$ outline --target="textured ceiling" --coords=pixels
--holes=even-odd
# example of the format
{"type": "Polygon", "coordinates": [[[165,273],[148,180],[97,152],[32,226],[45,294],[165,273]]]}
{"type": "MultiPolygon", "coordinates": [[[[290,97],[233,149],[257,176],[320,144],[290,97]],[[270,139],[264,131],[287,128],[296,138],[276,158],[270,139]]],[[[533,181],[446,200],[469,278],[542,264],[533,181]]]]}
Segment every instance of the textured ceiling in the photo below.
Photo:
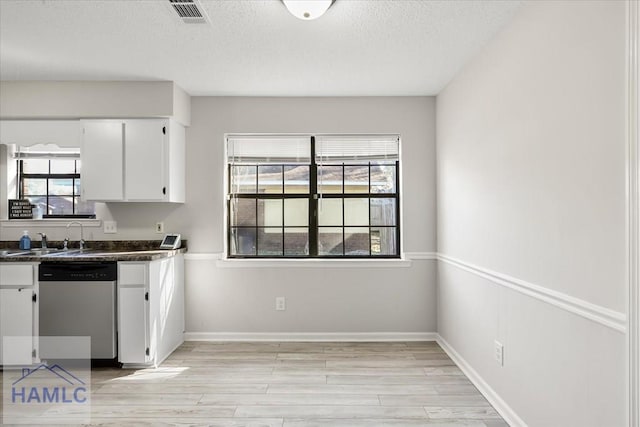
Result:
{"type": "Polygon", "coordinates": [[[0,80],[172,80],[193,95],[300,96],[434,95],[441,91],[463,65],[468,61],[510,20],[522,2],[494,0],[459,1],[398,0],[337,0],[324,16],[314,21],[303,21],[293,17],[279,0],[202,0],[203,5],[211,19],[211,24],[183,24],[165,0],[0,0],[0,80]]]}

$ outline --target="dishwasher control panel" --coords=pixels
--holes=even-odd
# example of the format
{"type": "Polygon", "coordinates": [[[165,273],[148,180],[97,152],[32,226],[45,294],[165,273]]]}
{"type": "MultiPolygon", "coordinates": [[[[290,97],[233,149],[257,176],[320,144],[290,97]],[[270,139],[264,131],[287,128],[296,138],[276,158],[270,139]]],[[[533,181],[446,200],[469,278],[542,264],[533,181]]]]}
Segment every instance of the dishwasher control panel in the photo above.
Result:
{"type": "Polygon", "coordinates": [[[39,273],[39,282],[82,281],[113,281],[117,280],[117,262],[75,262],[53,263],[44,262],[40,264],[39,273]]]}

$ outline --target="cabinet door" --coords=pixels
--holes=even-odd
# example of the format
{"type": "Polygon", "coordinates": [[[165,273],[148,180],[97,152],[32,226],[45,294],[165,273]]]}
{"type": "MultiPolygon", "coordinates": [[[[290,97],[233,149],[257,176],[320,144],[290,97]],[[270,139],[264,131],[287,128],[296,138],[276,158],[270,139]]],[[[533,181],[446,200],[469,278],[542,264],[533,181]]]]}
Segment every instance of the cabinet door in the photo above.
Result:
{"type": "Polygon", "coordinates": [[[81,156],[82,160],[81,178],[82,182],[82,196],[83,200],[116,201],[123,200],[123,123],[119,121],[97,120],[95,121],[83,121],[83,140],[81,156]]]}
{"type": "Polygon", "coordinates": [[[148,331],[148,302],[145,297],[147,290],[143,287],[120,287],[118,297],[118,325],[119,329],[118,338],[118,360],[122,363],[146,363],[148,360],[149,336],[148,331]]]}
{"type": "Polygon", "coordinates": [[[166,161],[167,121],[163,120],[126,120],[125,125],[125,198],[129,201],[162,201],[166,199],[167,188],[166,177],[166,161]]]}
{"type": "Polygon", "coordinates": [[[26,287],[24,288],[0,288],[0,339],[0,364],[8,365],[25,364],[30,364],[32,360],[33,340],[33,287],[26,287]],[[3,344],[4,341],[8,344],[5,348],[3,344]]]}

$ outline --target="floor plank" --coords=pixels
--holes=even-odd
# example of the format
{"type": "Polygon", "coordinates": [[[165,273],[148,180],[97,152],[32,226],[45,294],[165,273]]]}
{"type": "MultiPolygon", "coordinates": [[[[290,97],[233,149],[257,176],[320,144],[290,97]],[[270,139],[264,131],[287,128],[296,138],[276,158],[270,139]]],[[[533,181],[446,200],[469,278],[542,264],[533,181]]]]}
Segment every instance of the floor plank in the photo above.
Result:
{"type": "Polygon", "coordinates": [[[404,384],[402,385],[415,384],[442,385],[471,385],[471,383],[464,375],[436,375],[432,376],[426,375],[327,375],[327,384],[360,384],[364,385],[369,384],[404,384]]]}
{"type": "Polygon", "coordinates": [[[411,394],[434,395],[439,393],[435,385],[411,384],[377,384],[355,385],[334,385],[330,384],[316,385],[280,384],[269,385],[267,393],[272,394],[332,394],[336,395],[341,394],[372,394],[376,395],[387,394],[411,394]]]}
{"type": "Polygon", "coordinates": [[[473,395],[463,394],[465,395],[401,395],[379,395],[381,405],[386,406],[449,406],[453,407],[460,406],[471,406],[490,407],[490,405],[483,396],[478,393],[473,395]]]}
{"type": "Polygon", "coordinates": [[[324,419],[333,418],[343,419],[354,418],[371,418],[398,419],[424,419],[429,418],[422,407],[398,407],[364,406],[352,405],[348,406],[330,405],[264,405],[262,406],[238,406],[236,412],[236,416],[241,417],[276,417],[299,418],[303,419],[320,418],[324,419]]]}
{"type": "Polygon", "coordinates": [[[186,384],[163,383],[161,388],[156,384],[107,384],[94,387],[94,394],[138,394],[143,393],[154,394],[158,393],[177,394],[192,394],[197,393],[201,394],[214,393],[251,394],[260,393],[265,393],[267,390],[267,384],[186,384]]]}
{"type": "Polygon", "coordinates": [[[445,421],[439,420],[406,420],[369,418],[367,419],[303,419],[295,420],[285,419],[283,426],[286,427],[360,427],[368,426],[385,427],[416,427],[420,426],[429,427],[454,427],[463,426],[486,427],[485,423],[481,421],[471,420],[449,420],[445,421]]]}
{"type": "Polygon", "coordinates": [[[424,407],[425,410],[429,418],[434,419],[478,419],[482,420],[495,419],[501,420],[500,415],[491,407],[424,407]]]}
{"type": "MultiPolygon", "coordinates": [[[[180,417],[172,418],[168,417],[146,418],[141,417],[127,418],[101,418],[93,417],[89,425],[93,426],[110,427],[135,426],[138,427],[167,427],[171,426],[198,427],[282,427],[283,423],[283,419],[247,418],[186,418],[180,417]]],[[[54,420],[47,420],[36,425],[40,427],[44,425],[48,427],[66,426],[78,424],[78,420],[73,418],[57,418],[54,420]]],[[[16,425],[22,426],[25,424],[21,423],[16,425]]]]}
{"type": "Polygon", "coordinates": [[[325,394],[318,393],[311,395],[271,394],[205,394],[199,402],[199,404],[230,405],[302,405],[308,404],[323,405],[378,405],[380,402],[377,395],[325,394]]]}

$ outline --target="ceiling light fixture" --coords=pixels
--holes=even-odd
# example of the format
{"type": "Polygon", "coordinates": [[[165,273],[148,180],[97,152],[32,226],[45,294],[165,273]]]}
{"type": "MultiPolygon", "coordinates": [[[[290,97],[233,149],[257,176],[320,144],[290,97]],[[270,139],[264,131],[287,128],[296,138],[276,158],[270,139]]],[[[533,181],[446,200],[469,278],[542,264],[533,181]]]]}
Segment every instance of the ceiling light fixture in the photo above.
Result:
{"type": "Polygon", "coordinates": [[[324,14],[334,2],[336,0],[282,0],[289,12],[298,18],[304,20],[312,20],[318,18],[324,14]]]}

